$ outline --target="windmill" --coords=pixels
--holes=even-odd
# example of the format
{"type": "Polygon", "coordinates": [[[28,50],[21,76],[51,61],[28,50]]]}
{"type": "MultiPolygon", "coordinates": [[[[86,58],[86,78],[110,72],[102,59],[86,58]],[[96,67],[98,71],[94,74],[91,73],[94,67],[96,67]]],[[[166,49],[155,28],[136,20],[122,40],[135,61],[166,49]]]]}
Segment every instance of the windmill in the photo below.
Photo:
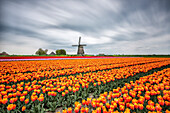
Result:
{"type": "Polygon", "coordinates": [[[74,46],[78,46],[77,56],[78,55],[83,55],[84,53],[83,45],[84,46],[86,46],[86,44],[80,44],[81,38],[80,36],[79,39],[78,45],[71,45],[74,46]]]}

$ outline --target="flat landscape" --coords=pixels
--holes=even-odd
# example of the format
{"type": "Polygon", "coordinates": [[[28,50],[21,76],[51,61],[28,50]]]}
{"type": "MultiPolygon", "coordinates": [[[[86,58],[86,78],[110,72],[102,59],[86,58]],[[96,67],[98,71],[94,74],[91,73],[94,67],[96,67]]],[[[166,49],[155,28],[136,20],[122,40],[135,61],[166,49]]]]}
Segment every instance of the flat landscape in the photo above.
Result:
{"type": "Polygon", "coordinates": [[[0,64],[0,112],[5,113],[51,113],[55,112],[72,113],[103,113],[114,113],[123,112],[127,113],[134,112],[138,113],[151,112],[163,112],[170,113],[170,58],[160,58],[128,57],[125,58],[121,57],[74,57],[71,59],[68,57],[56,60],[47,58],[42,60],[34,58],[28,61],[29,57],[25,58],[24,57],[17,61],[2,61],[2,57],[0,64]]]}
{"type": "Polygon", "coordinates": [[[170,0],[0,0],[0,113],[170,113],[170,20],[170,0]]]}

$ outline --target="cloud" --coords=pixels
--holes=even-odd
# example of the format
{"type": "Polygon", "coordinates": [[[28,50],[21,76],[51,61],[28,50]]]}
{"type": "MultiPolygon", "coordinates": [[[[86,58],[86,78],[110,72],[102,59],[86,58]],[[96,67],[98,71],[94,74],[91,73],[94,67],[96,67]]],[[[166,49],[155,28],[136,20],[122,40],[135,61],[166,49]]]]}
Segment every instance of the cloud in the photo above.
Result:
{"type": "Polygon", "coordinates": [[[140,1],[132,0],[115,0],[99,1],[95,0],[93,1],[89,0],[83,1],[70,1],[54,0],[50,1],[44,0],[28,0],[30,1],[22,0],[1,0],[0,21],[0,51],[5,51],[11,54],[34,54],[37,49],[40,48],[49,49],[49,52],[58,49],[66,49],[68,54],[76,54],[77,48],[70,46],[78,43],[78,37],[80,36],[83,38],[81,43],[88,44],[84,47],[87,54],[96,54],[100,53],[111,54],[169,54],[170,52],[169,40],[170,32],[170,21],[169,23],[170,17],[170,7],[169,9],[170,2],[167,0],[162,1],[158,0],[144,0],[140,1]]]}

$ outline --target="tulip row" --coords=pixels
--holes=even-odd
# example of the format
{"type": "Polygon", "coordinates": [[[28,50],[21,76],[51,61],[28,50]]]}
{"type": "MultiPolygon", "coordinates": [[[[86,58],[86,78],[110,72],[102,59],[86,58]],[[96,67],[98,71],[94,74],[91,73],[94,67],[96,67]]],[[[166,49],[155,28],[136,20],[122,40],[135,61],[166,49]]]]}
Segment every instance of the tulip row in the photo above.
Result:
{"type": "Polygon", "coordinates": [[[44,57],[40,57],[40,56],[35,57],[31,57],[25,56],[27,57],[0,57],[0,61],[32,61],[36,60],[34,61],[39,60],[67,60],[65,59],[69,60],[73,60],[77,59],[75,60],[80,59],[100,59],[115,58],[123,58],[121,57],[100,57],[96,56],[92,57],[93,56],[86,57],[82,56],[78,57],[73,56],[75,57],[46,57],[48,56],[44,57]]]}
{"type": "Polygon", "coordinates": [[[43,112],[44,110],[55,111],[56,107],[61,106],[67,107],[71,105],[76,101],[79,100],[84,99],[88,96],[90,92],[94,92],[95,95],[102,93],[100,92],[108,91],[112,89],[116,86],[118,86],[120,81],[125,81],[132,77],[137,77],[136,73],[141,73],[141,72],[145,73],[155,68],[159,68],[170,64],[170,61],[165,60],[167,61],[162,61],[153,63],[143,64],[132,66],[122,68],[118,69],[113,69],[105,71],[99,71],[91,73],[81,74],[81,73],[75,76],[69,76],[53,78],[45,80],[36,80],[29,82],[19,82],[16,84],[11,85],[7,85],[1,84],[0,87],[0,107],[4,109],[5,111],[3,112],[10,111],[17,111],[15,112],[24,111],[28,111],[28,109],[32,112],[43,112]],[[17,109],[14,107],[17,106],[17,109]]]}
{"type": "Polygon", "coordinates": [[[164,112],[169,113],[170,111],[170,75],[169,77],[170,72],[170,68],[168,68],[161,71],[156,72],[150,75],[142,77],[134,82],[133,80],[129,83],[125,83],[123,87],[122,88],[118,87],[117,88],[112,90],[112,91],[102,93],[98,98],[90,98],[84,99],[80,102],[75,102],[73,108],[69,107],[68,109],[64,109],[62,113],[73,113],[71,112],[79,113],[77,112],[86,113],[90,112],[95,113],[102,113],[100,112],[107,113],[115,113],[122,112],[126,113],[135,112],[141,112],[156,113],[154,112],[160,113],[164,112]]]}
{"type": "Polygon", "coordinates": [[[63,60],[63,64],[60,60],[54,61],[35,61],[27,62],[29,61],[22,62],[12,62],[8,64],[6,63],[8,62],[3,62],[1,66],[3,67],[3,71],[1,71],[0,76],[1,74],[0,79],[1,79],[0,83],[8,83],[6,84],[12,83],[10,84],[16,83],[22,81],[45,80],[43,79],[55,78],[59,76],[68,75],[72,75],[80,73],[84,73],[96,71],[101,70],[105,70],[110,69],[123,67],[127,66],[144,64],[149,63],[156,62],[160,62],[170,60],[168,59],[157,59],[159,58],[150,59],[140,58],[142,59],[136,58],[132,60],[128,58],[122,59],[121,57],[119,60],[105,59],[97,60],[95,59],[87,60],[73,61],[63,60]],[[11,74],[11,70],[14,70],[13,74],[12,72],[11,74]],[[16,65],[18,63],[17,67],[16,65]],[[79,64],[82,63],[82,65],[79,64]]]}
{"type": "Polygon", "coordinates": [[[1,62],[0,69],[1,69],[1,73],[10,73],[8,74],[23,72],[21,73],[28,72],[33,72],[47,70],[58,70],[63,69],[76,68],[74,67],[79,68],[92,66],[101,65],[106,65],[114,63],[123,63],[129,61],[136,61],[134,60],[130,60],[128,57],[127,59],[123,59],[123,62],[122,59],[116,60],[118,59],[109,59],[111,60],[105,59],[99,59],[101,60],[95,59],[91,59],[75,60],[63,60],[41,61],[26,61],[10,62],[1,62]],[[21,66],[22,68],[22,69],[20,68],[21,66]]]}

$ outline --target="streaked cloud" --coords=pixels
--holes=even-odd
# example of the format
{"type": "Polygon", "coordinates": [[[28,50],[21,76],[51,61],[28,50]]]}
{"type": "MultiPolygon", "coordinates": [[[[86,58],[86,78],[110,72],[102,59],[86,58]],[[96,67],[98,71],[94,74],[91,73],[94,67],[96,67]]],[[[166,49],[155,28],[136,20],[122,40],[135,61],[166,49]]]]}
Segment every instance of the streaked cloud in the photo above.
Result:
{"type": "Polygon", "coordinates": [[[87,44],[84,51],[88,54],[97,54],[101,53],[110,54],[170,54],[170,39],[169,41],[170,34],[170,14],[170,4],[169,0],[109,0],[105,1],[105,0],[96,1],[98,0],[67,1],[59,0],[53,0],[49,1],[45,0],[1,0],[0,21],[0,52],[5,51],[10,54],[34,54],[37,49],[40,48],[49,49],[49,52],[54,51],[57,49],[66,49],[68,54],[76,54],[77,49],[70,45],[78,43],[78,37],[81,36],[82,38],[82,43],[87,44]]]}

